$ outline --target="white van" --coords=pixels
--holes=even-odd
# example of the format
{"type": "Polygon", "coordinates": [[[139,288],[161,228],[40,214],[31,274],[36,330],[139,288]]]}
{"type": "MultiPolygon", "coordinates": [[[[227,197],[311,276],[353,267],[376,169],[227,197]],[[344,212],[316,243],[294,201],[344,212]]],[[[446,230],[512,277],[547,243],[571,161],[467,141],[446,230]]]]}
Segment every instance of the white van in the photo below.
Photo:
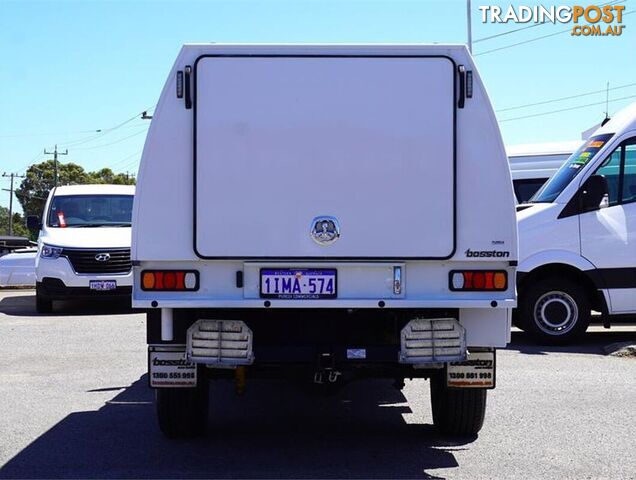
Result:
{"type": "Polygon", "coordinates": [[[132,209],[135,187],[119,185],[72,185],[52,188],[45,206],[43,218],[29,217],[28,221],[30,229],[40,229],[36,262],[36,308],[39,313],[51,313],[54,300],[69,300],[85,298],[111,298],[117,296],[130,299],[132,284],[132,272],[130,254],[132,209]]]}
{"type": "Polygon", "coordinates": [[[468,50],[461,45],[184,45],[163,89],[148,133],[140,167],[133,216],[133,306],[148,309],[149,384],[156,389],[159,426],[169,436],[194,435],[206,429],[208,380],[233,378],[241,391],[246,378],[282,378],[335,386],[356,378],[389,378],[402,385],[404,378],[431,378],[433,422],[442,432],[473,436],[483,425],[487,389],[495,387],[495,347],[504,347],[509,340],[512,307],[516,304],[514,280],[517,250],[514,198],[506,155],[492,107],[468,50]]]}
{"type": "Polygon", "coordinates": [[[508,156],[513,182],[513,186],[518,203],[522,204],[528,201],[541,187],[583,143],[580,139],[575,141],[553,142],[534,144],[526,144],[507,146],[506,151],[508,156]]]}
{"type": "Polygon", "coordinates": [[[518,219],[520,242],[520,262],[518,270],[519,306],[515,322],[542,342],[563,343],[571,341],[587,329],[593,309],[602,312],[607,326],[611,318],[636,313],[636,103],[623,110],[586,140],[583,144],[527,204],[518,206],[518,219]]]}

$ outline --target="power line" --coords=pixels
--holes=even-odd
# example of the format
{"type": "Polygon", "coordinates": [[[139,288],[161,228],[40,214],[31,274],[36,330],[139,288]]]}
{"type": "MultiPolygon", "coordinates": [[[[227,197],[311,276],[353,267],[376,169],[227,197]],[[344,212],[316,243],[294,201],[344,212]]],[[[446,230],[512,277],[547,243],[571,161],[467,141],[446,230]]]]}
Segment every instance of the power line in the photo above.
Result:
{"type": "Polygon", "coordinates": [[[141,112],[140,112],[130,119],[112,127],[106,128],[99,128],[95,129],[60,132],[39,132],[17,133],[0,135],[0,138],[21,138],[30,137],[62,135],[89,134],[89,137],[85,137],[67,142],[64,146],[69,146],[77,141],[81,141],[87,138],[98,137],[116,129],[120,128],[127,123],[154,109],[156,107],[152,106],[141,112]]]}
{"type": "Polygon", "coordinates": [[[66,132],[62,132],[30,133],[10,134],[0,135],[0,138],[18,138],[29,137],[48,136],[52,136],[74,134],[80,134],[95,133],[101,130],[84,130],[82,131],[66,132]]]}
{"type": "MultiPolygon", "coordinates": [[[[555,24],[552,22],[544,22],[546,21],[518,28],[497,34],[473,40],[473,43],[477,43],[489,40],[521,31],[524,30],[548,24],[555,24]]],[[[600,7],[619,3],[623,3],[627,0],[614,0],[598,5],[600,7]]]]}
{"type": "Polygon", "coordinates": [[[133,166],[138,166],[140,162],[141,158],[135,158],[135,159],[119,167],[120,170],[123,169],[131,168],[133,166]]]}
{"type": "Polygon", "coordinates": [[[153,110],[156,106],[151,106],[129,118],[112,127],[106,128],[101,130],[98,134],[73,140],[64,144],[65,147],[81,145],[103,137],[104,136],[115,131],[138,118],[140,118],[144,111],[147,112],[153,110]]]}
{"type": "MultiPolygon", "coordinates": [[[[502,112],[536,106],[582,97],[600,93],[605,93],[608,89],[602,89],[578,94],[569,96],[556,98],[552,99],[528,104],[521,105],[495,110],[498,112],[502,112]]],[[[628,84],[615,87],[609,88],[610,91],[636,86],[636,82],[628,84]]]]}
{"type": "Polygon", "coordinates": [[[132,134],[114,141],[108,143],[96,145],[88,147],[81,147],[75,149],[77,150],[91,150],[105,147],[113,145],[139,135],[146,132],[148,127],[144,126],[142,129],[132,134]]]}
{"type": "Polygon", "coordinates": [[[107,168],[111,168],[111,169],[115,168],[115,166],[119,165],[127,161],[131,158],[139,154],[143,151],[141,150],[138,151],[133,153],[113,163],[106,167],[107,168]]]}
{"type": "Polygon", "coordinates": [[[27,164],[19,168],[18,171],[25,170],[26,170],[42,155],[42,151],[39,151],[37,155],[30,160],[27,164]]]}
{"type": "MultiPolygon", "coordinates": [[[[530,39],[512,44],[496,48],[482,52],[473,54],[473,56],[478,56],[487,54],[495,52],[502,50],[511,48],[540,40],[573,31],[569,26],[567,29],[561,30],[557,32],[530,39]]],[[[623,12],[623,17],[632,13],[636,10],[631,10],[627,12],[623,12]]]]}
{"type": "Polygon", "coordinates": [[[487,54],[491,53],[521,45],[537,41],[546,38],[566,33],[571,31],[571,27],[566,29],[550,34],[523,41],[493,49],[478,53],[474,54],[474,56],[478,56],[487,54]]]}
{"type": "MultiPolygon", "coordinates": [[[[605,105],[606,101],[600,101],[602,102],[597,102],[566,108],[545,112],[523,116],[499,120],[499,123],[530,118],[553,114],[568,111],[580,109],[590,107],[590,106],[605,105]]],[[[636,98],[636,95],[631,95],[610,100],[607,103],[612,103],[618,101],[634,98],[636,98]]]]}

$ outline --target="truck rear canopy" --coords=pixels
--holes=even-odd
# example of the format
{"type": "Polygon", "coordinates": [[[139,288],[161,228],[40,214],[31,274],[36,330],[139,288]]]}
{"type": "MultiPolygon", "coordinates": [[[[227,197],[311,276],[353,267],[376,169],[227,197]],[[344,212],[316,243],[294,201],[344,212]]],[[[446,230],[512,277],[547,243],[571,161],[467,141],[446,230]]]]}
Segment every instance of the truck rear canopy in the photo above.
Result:
{"type": "Polygon", "coordinates": [[[195,64],[194,129],[195,229],[194,240],[196,253],[203,258],[446,258],[453,254],[455,242],[455,65],[449,58],[440,56],[205,56],[200,57],[195,64]],[[321,216],[335,217],[341,226],[339,240],[327,246],[313,242],[310,233],[313,218],[321,216]]]}

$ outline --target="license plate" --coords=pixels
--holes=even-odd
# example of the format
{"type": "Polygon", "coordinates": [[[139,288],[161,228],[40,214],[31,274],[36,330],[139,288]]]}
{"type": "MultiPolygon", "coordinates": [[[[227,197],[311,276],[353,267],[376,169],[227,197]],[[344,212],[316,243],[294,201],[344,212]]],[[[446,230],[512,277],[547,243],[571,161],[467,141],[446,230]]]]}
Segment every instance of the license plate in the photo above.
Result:
{"type": "Polygon", "coordinates": [[[336,298],[337,294],[337,273],[336,269],[261,269],[260,274],[260,294],[262,298],[299,299],[321,299],[336,298]]]}
{"type": "Polygon", "coordinates": [[[155,388],[178,387],[196,387],[197,383],[197,369],[195,364],[186,362],[184,351],[149,351],[149,375],[150,387],[155,388]]]}
{"type": "Polygon", "coordinates": [[[101,291],[106,291],[115,290],[117,286],[115,280],[101,280],[97,281],[93,280],[89,282],[89,286],[90,290],[101,291]]]}
{"type": "Polygon", "coordinates": [[[486,388],[490,389],[495,388],[496,372],[495,363],[495,351],[486,351],[482,352],[471,352],[467,360],[462,362],[452,362],[447,365],[447,386],[459,388],[486,388]]]}

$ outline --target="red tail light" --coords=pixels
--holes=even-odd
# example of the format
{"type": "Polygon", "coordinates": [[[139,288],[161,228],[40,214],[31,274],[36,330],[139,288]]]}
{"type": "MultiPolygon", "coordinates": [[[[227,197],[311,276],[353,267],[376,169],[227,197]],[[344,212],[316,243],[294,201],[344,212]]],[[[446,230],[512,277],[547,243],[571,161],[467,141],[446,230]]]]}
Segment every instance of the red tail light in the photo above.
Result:
{"type": "Polygon", "coordinates": [[[141,272],[141,289],[145,291],[195,291],[199,289],[199,275],[198,271],[190,270],[145,270],[141,272]]]}
{"type": "Polygon", "coordinates": [[[450,272],[449,277],[449,287],[451,291],[502,291],[507,290],[508,284],[507,271],[503,270],[467,270],[459,271],[455,270],[450,272]]]}

